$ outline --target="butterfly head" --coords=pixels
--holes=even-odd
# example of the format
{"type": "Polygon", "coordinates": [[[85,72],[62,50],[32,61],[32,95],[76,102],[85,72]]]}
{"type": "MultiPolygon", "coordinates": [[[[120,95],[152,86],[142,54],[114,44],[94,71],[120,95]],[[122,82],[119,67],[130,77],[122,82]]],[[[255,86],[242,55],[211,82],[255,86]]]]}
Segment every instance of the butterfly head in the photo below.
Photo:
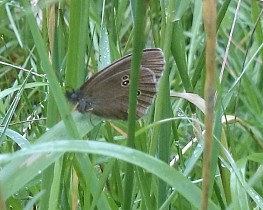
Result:
{"type": "Polygon", "coordinates": [[[74,90],[68,91],[66,92],[66,96],[70,102],[74,104],[75,105],[75,109],[82,113],[90,111],[92,111],[92,105],[90,101],[86,99],[85,100],[83,92],[79,89],[80,90],[74,90]]]}
{"type": "Polygon", "coordinates": [[[73,103],[75,103],[79,102],[80,99],[84,97],[82,95],[82,91],[78,90],[71,90],[66,92],[66,96],[69,101],[73,103]]]}

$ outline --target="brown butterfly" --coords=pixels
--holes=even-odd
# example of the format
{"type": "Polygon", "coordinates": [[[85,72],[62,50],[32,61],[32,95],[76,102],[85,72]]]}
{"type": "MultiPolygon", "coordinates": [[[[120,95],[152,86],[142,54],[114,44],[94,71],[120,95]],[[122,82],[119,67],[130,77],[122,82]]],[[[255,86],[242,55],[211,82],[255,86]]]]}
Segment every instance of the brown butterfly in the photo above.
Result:
{"type": "MultiPolygon", "coordinates": [[[[104,118],[127,120],[128,116],[128,107],[131,61],[131,55],[127,55],[116,61],[94,75],[89,79],[77,90],[69,91],[65,93],[69,101],[73,103],[78,111],[82,113],[88,112],[104,118]]],[[[163,52],[157,48],[153,48],[151,49],[145,49],[143,52],[142,57],[139,86],[138,88],[136,118],[138,119],[145,115],[149,106],[150,106],[157,91],[157,85],[163,71],[165,62],[163,52]]]]}

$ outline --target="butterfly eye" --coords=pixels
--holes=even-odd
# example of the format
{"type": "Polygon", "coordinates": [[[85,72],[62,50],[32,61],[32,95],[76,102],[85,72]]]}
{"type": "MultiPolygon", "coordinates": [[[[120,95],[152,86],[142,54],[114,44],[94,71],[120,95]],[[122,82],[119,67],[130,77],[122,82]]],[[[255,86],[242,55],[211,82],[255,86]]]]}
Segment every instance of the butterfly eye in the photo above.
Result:
{"type": "Polygon", "coordinates": [[[141,91],[139,90],[138,89],[137,96],[140,96],[141,95],[141,91]]]}

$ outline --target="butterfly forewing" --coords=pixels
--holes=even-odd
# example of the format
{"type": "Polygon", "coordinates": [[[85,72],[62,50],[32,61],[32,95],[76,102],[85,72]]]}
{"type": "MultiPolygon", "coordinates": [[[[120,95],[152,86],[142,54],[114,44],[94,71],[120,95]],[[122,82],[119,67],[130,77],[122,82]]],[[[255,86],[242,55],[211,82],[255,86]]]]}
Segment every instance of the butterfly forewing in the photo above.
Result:
{"type": "MultiPolygon", "coordinates": [[[[92,108],[91,112],[97,115],[105,117],[107,111],[107,118],[116,119],[116,115],[120,115],[124,117],[120,119],[126,119],[128,115],[128,110],[129,84],[124,85],[121,83],[124,83],[123,78],[130,78],[130,70],[127,70],[120,72],[116,75],[110,77],[103,82],[98,84],[89,91],[89,95],[86,98],[87,101],[92,101],[92,108]],[[123,113],[126,113],[125,117],[123,113]],[[118,83],[120,85],[115,85],[118,83]],[[110,110],[106,110],[109,108],[110,110]]],[[[153,98],[156,93],[156,80],[155,75],[150,69],[142,68],[141,70],[141,74],[138,93],[139,93],[138,98],[138,104],[142,103],[145,108],[143,112],[145,115],[148,105],[149,107],[152,103],[153,98]]]]}
{"type": "MultiPolygon", "coordinates": [[[[114,74],[116,74],[123,71],[132,69],[131,68],[131,60],[132,56],[133,55],[129,54],[114,62],[105,68],[94,75],[84,83],[80,89],[84,91],[88,90],[93,87],[97,85],[98,83],[102,83],[114,74]]],[[[162,52],[161,49],[157,48],[152,48],[154,49],[146,49],[143,51],[142,58],[141,66],[147,68],[151,69],[155,74],[157,82],[158,82],[162,74],[165,62],[164,61],[164,57],[162,52]]]]}
{"type": "Polygon", "coordinates": [[[151,69],[155,74],[157,82],[158,82],[161,76],[164,69],[165,62],[164,60],[164,56],[161,50],[162,49],[154,48],[152,49],[147,49],[143,51],[142,63],[141,64],[143,67],[151,69]]]}

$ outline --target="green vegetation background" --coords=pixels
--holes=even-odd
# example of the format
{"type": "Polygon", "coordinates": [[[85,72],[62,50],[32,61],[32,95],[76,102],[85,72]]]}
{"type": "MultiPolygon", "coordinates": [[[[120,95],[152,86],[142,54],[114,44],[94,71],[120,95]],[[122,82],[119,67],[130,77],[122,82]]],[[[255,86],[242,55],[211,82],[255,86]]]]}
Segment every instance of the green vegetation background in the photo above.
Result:
{"type": "MultiPolygon", "coordinates": [[[[121,0],[39,1],[36,5],[26,0],[20,1],[0,1],[0,138],[0,188],[1,194],[0,209],[173,209],[199,209],[201,204],[203,134],[204,128],[203,97],[205,77],[205,38],[202,19],[202,1],[141,1],[141,7],[135,1],[121,0]],[[126,139],[127,133],[134,133],[126,121],[109,121],[89,115],[82,115],[76,112],[70,113],[70,106],[63,95],[67,89],[79,87],[88,77],[117,59],[131,52],[139,52],[143,48],[157,47],[163,49],[166,61],[165,70],[156,101],[144,118],[136,123],[134,139],[126,139]],[[197,94],[175,97],[176,92],[188,92],[197,94]]],[[[263,96],[262,45],[263,41],[261,7],[261,1],[231,1],[218,1],[217,28],[217,82],[216,87],[217,95],[214,116],[214,139],[215,145],[212,159],[209,209],[263,209],[263,149],[263,96]]]]}

